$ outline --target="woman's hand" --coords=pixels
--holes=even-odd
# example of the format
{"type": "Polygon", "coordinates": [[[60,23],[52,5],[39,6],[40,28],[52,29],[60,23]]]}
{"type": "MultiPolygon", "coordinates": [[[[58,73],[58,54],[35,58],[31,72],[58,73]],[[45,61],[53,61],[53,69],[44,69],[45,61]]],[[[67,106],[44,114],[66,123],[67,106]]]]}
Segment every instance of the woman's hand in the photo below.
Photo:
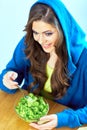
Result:
{"type": "Polygon", "coordinates": [[[18,74],[16,72],[12,71],[8,71],[3,77],[3,83],[7,88],[12,89],[18,88],[17,85],[18,87],[18,83],[15,81],[14,81],[18,76],[18,74]]]}
{"type": "Polygon", "coordinates": [[[56,114],[52,114],[50,115],[46,115],[48,116],[41,117],[39,122],[42,121],[40,122],[44,122],[46,123],[41,124],[35,123],[30,123],[29,125],[39,130],[51,130],[57,126],[57,121],[58,123],[57,119],[57,115],[56,114]],[[47,122],[45,122],[46,120],[47,122]]]}

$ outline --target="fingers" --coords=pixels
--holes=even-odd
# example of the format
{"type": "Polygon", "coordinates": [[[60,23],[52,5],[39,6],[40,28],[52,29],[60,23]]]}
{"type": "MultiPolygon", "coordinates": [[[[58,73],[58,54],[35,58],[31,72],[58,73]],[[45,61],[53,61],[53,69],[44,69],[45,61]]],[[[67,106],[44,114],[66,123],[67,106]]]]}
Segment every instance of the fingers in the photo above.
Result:
{"type": "Polygon", "coordinates": [[[14,89],[17,88],[18,84],[16,81],[13,81],[17,78],[18,74],[17,73],[13,71],[10,71],[6,73],[3,77],[3,83],[6,87],[10,89],[14,89]]]}
{"type": "Polygon", "coordinates": [[[55,116],[55,114],[50,114],[52,115],[47,115],[40,118],[40,120],[50,120],[54,118],[55,116]]]}
{"type": "Polygon", "coordinates": [[[52,125],[55,125],[51,122],[48,123],[39,125],[35,123],[32,123],[29,125],[39,130],[51,130],[55,127],[52,125]]]}
{"type": "Polygon", "coordinates": [[[4,78],[14,80],[18,77],[18,74],[17,73],[13,71],[11,71],[7,72],[4,76],[4,78]]]}
{"type": "Polygon", "coordinates": [[[30,127],[31,126],[39,130],[51,130],[57,126],[57,118],[56,114],[52,114],[50,115],[45,116],[41,118],[40,117],[40,121],[44,122],[46,123],[41,124],[35,123],[30,123],[30,127]],[[46,120],[47,122],[45,122],[46,120]]]}
{"type": "Polygon", "coordinates": [[[50,119],[53,119],[52,115],[51,118],[48,114],[48,116],[45,116],[41,117],[39,121],[38,120],[38,124],[43,124],[48,122],[52,120],[50,119]]]}
{"type": "Polygon", "coordinates": [[[41,124],[42,124],[46,123],[50,121],[50,119],[44,119],[40,120],[36,123],[41,124]]]}

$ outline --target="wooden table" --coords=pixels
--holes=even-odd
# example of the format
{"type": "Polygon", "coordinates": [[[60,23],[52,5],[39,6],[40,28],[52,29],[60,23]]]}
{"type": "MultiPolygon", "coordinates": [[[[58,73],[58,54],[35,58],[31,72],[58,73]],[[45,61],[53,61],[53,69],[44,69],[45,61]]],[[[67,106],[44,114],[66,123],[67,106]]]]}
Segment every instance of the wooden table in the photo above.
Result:
{"type": "MultiPolygon", "coordinates": [[[[0,90],[0,130],[37,130],[32,127],[28,125],[30,124],[26,122],[19,118],[15,111],[14,107],[15,103],[15,101],[17,101],[22,95],[20,91],[18,91],[14,94],[8,94],[0,90]]],[[[51,101],[52,100],[48,100],[49,105],[50,107],[49,114],[62,111],[62,110],[66,108],[65,106],[61,105],[51,101]]],[[[63,128],[58,128],[58,130],[77,130],[76,128],[74,129],[67,128],[65,127],[61,127],[63,128]]],[[[53,130],[57,130],[56,128],[53,130]]]]}

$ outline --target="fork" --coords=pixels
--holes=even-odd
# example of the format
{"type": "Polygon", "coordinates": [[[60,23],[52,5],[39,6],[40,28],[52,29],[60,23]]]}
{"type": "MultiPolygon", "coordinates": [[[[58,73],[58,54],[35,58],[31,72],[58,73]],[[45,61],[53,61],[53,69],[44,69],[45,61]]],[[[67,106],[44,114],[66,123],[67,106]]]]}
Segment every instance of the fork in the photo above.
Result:
{"type": "Polygon", "coordinates": [[[17,86],[18,88],[23,95],[24,96],[26,96],[22,88],[18,85],[17,86]]]}

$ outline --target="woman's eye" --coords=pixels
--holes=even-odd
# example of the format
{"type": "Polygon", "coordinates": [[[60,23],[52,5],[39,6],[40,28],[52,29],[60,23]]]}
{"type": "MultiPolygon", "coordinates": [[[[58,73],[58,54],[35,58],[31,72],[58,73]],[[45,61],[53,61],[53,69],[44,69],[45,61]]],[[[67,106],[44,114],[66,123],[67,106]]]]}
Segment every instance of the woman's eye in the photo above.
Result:
{"type": "Polygon", "coordinates": [[[44,34],[47,36],[50,36],[54,33],[51,32],[49,32],[44,34]]]}
{"type": "Polygon", "coordinates": [[[35,35],[39,34],[37,32],[33,31],[33,34],[35,35]]]}

